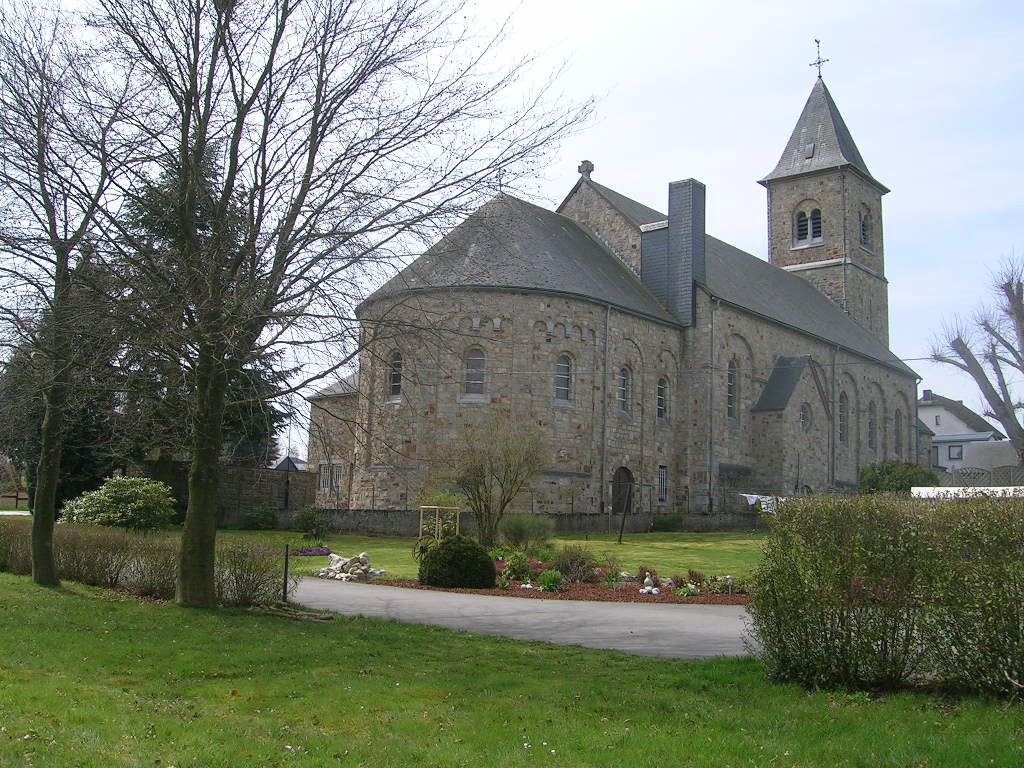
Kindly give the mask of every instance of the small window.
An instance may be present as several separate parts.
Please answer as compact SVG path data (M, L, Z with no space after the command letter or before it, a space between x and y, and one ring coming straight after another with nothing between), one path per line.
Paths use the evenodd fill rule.
M811 240L820 240L822 237L822 226L821 213L820 209L813 209L810 214L810 218Z
M664 419L668 417L668 380L663 377L658 380L656 394L656 414L657 418Z
M934 423L937 427L941 425L941 415L937 414L936 414L934 418Z
M859 218L859 235L860 245L870 249L871 246L871 218L869 213L862 211Z
M557 358L555 369L554 388L554 395L556 400L565 401L570 401L572 398L572 359L567 355L562 355Z
M801 405L799 413L799 422L802 431L807 431L810 429L812 420L812 413L810 404L805 402Z
M403 362L401 353L397 350L392 353L389 361L388 382L388 395L391 397L396 397L401 395L402 387L402 368Z
M468 351L464 359L464 386L463 390L465 394L471 394L480 395L484 394L485 372L485 355L482 349L476 348Z
M664 465L660 465L658 468L657 485L658 503L663 503L667 501L668 495L668 467Z
M795 232L794 243L799 245L813 244L822 240L822 221L820 208L815 208L808 210L797 210L795 221Z
M617 378L617 403L620 411L628 413L630 410L631 388L631 375L629 369L623 368L619 372Z
M796 238L798 242L807 240L809 231L807 212L801 211L797 215L797 233Z
M877 407L873 401L868 404L867 429L868 448L873 451L877 451Z
M963 456L963 445L950 445L948 451L948 455L950 460L962 460Z
M841 392L839 398L838 421L838 435L840 443L846 444L848 440L849 408L849 398L845 392Z
M319 465L318 486L318 492L322 494L326 494L330 492L330 480L331 476L329 463L322 463Z
M727 366L726 387L726 414L729 419L736 419L738 412L738 367L735 357L729 361Z

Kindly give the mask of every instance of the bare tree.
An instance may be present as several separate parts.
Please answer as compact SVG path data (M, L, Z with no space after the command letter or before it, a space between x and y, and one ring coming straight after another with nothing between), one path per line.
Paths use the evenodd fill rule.
M177 600L184 605L211 605L215 599L213 573L217 491L226 391L243 366L283 346L294 349L330 343L334 368L351 360L359 344L354 308L374 267L431 240L503 183L512 186L550 144L578 124L587 108L549 108L543 91L507 106L519 70L492 75L495 41L470 37L459 5L433 0L100 0L91 20L112 62L121 64L132 92L146 94L135 106L149 135L148 150L122 160L137 175L132 191L137 198L161 186L167 202L166 241L155 247L111 215L105 244L118 247L109 259L125 277L133 339L182 367L196 396L185 414L191 428L189 500L181 551Z
M985 415L998 421L1016 449L1020 463L1024 465L1024 430L1019 416L1024 403L1014 389L1022 384L1020 378L1024 373L1024 261L1007 261L994 277L994 291L997 297L996 306L979 312L970 322L955 324L946 329L941 340L933 346L932 357L935 361L951 365L965 372L975 381L987 405Z
M98 346L91 337L96 298L88 295L88 276L95 253L97 220L116 177L111 157L115 148L123 148L129 137L117 131L127 93L111 88L93 50L75 39L74 28L62 15L24 6L0 6L0 253L0 341L9 353L21 345L31 349L41 385L43 412L32 531L32 577L38 584L55 585L59 582L51 546L66 408L73 394L70 390L73 369L88 367Z
M534 426L514 421L508 414L496 411L489 414L478 423L465 426L459 433L457 445L443 456L438 456L435 462L446 468L447 482L464 497L477 524L478 538L481 544L488 547L496 543L500 523L507 509L516 496L528 487L535 474L543 468L549 459L547 445L539 429Z

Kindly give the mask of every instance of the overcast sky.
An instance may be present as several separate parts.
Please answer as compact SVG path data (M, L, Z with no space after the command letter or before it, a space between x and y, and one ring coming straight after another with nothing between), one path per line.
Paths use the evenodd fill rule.
M892 190L883 200L886 271L889 282L891 348L923 377L920 385L983 410L974 383L948 368L923 361L944 322L966 316L991 297L991 274L1004 256L1024 255L1024 92L1024 6L1008 2L899 2L815 3L678 1L480 0L479 13L490 18L511 13L514 27L508 48L540 56L540 72L567 62L558 87L570 98L598 97L594 119L585 131L564 141L536 191L535 203L556 206L575 183L580 159L595 162L594 180L659 210L666 211L668 182L693 177L707 185L707 232L762 258L767 258L766 190L755 182L775 167L814 83L815 38L822 40L823 76L873 176Z

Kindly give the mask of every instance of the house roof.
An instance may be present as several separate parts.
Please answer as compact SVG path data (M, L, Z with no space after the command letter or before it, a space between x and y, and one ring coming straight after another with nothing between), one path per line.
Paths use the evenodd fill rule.
M581 185L587 184L629 220L634 226L638 227L666 220L666 215L637 201L636 201L592 180L587 175L581 177L556 210L560 213L565 204L577 191Z
M784 410L797 386L809 360L809 354L799 356L782 356L778 357L757 402L751 410L755 412Z
M358 370L340 379L336 382L310 396L308 400L313 400L331 397L358 394L359 377Z
M678 326L679 321L661 305L627 266L607 248L569 218L503 193L492 199L364 301L357 312L372 302L413 292L452 288L464 288L539 291L575 296L606 304L662 322Z
M995 440L1002 440L1006 437L989 422L959 401L938 395L930 390L925 390L922 396L918 401L918 406L936 406L943 407L972 430L977 433L992 433Z
M809 97L778 163L774 170L761 180L762 184L777 179L846 166L852 166L886 192L886 188L872 177L842 117L823 80L819 77L816 81Z

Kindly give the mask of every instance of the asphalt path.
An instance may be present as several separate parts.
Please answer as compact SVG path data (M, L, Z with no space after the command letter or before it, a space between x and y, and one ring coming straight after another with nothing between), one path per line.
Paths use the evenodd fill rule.
M737 606L619 603L529 599L466 594L341 582L314 578L303 578L291 599L300 605L346 615L370 617L533 641L619 651L640 656L695 659L712 657L750 655L746 643L745 608Z

